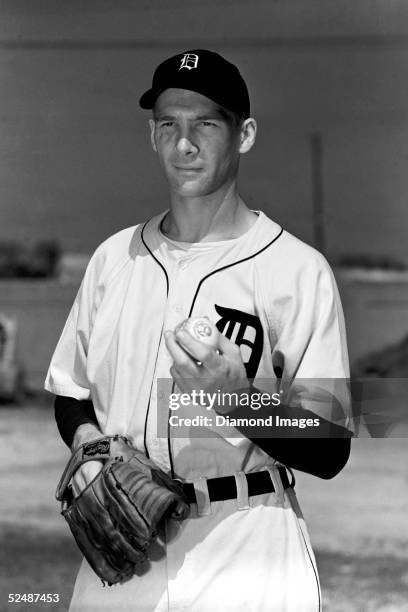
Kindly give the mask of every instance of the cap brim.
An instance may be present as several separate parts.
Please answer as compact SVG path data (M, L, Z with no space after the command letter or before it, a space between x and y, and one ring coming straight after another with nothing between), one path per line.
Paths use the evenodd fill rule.
M139 101L139 104L141 108L146 109L152 109L157 98L157 93L155 92L151 89L149 89L142 95Z
M238 108L229 100L225 100L218 97L215 93L203 90L199 83L186 83L184 82L180 83L176 82L167 84L160 89L149 89L143 94L139 100L139 104L142 109L153 109L154 106L159 96L168 88L177 88L184 89L198 93L212 100L221 106L238 113L245 117L249 117L249 99L248 102L248 108Z

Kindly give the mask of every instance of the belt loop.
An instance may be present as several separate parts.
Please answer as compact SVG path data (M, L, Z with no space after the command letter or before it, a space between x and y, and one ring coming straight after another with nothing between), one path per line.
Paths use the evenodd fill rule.
M203 516L210 515L212 511L211 504L207 482L207 477L201 477L193 481L195 492L197 507L197 516Z
M249 509L250 505L249 506L248 485L246 475L241 471L234 473L236 483L237 493L237 504L238 510L244 510Z
M265 466L265 470L269 473L271 480L275 490L277 504L283 507L284 503L284 489L279 472L278 467L274 465L275 466Z
M284 468L291 474L291 478L290 487L294 489L296 484L296 479L292 469L288 467Z

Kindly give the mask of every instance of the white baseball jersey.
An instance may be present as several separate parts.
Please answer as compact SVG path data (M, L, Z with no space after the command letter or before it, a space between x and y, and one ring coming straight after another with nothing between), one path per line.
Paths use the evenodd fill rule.
M164 342L163 331L174 328L186 317L197 314L209 316L225 335L240 346L249 378L264 379L288 387L304 379L329 380L337 405L329 415L325 403L316 402L308 393L300 394L302 405L331 420L339 419L338 410L349 414L349 397L345 381L349 376L344 320L338 293L331 270L322 255L287 232L260 212L254 225L239 238L220 242L187 244L170 241L159 230L165 212L142 225L123 230L106 240L93 255L51 362L45 385L54 394L92 400L101 431L107 434L126 434L137 448L145 451L166 471L195 484L198 506L193 505L191 517L179 525L171 521L167 524L165 557L152 561L150 571L119 586L106 589L84 560L74 590L70 610L177 611L213 612L266 611L317 612L320 608L320 590L315 562L307 531L293 490L283 492L275 461L248 439L224 436L175 438L158 437L158 422L168 418L157 395L157 379L170 379L169 369L172 361ZM236 474L238 499L209 503L205 478ZM242 473L269 469L276 491L247 498L242 483Z

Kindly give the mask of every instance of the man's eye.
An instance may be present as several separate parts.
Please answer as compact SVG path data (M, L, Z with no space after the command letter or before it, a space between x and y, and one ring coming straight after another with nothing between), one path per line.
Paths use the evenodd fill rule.
M215 123L208 121L203 121L202 120L201 125L207 127L209 126L214 127L217 125Z
M172 127L174 126L174 122L170 121L166 121L168 122L164 122L160 124L160 127L163 128L167 128Z

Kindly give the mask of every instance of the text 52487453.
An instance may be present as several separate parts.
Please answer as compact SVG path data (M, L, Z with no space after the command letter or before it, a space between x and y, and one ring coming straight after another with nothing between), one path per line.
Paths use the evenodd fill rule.
M8 603L13 603L17 604L24 603L55 603L60 601L60 595L57 593L8 593Z

